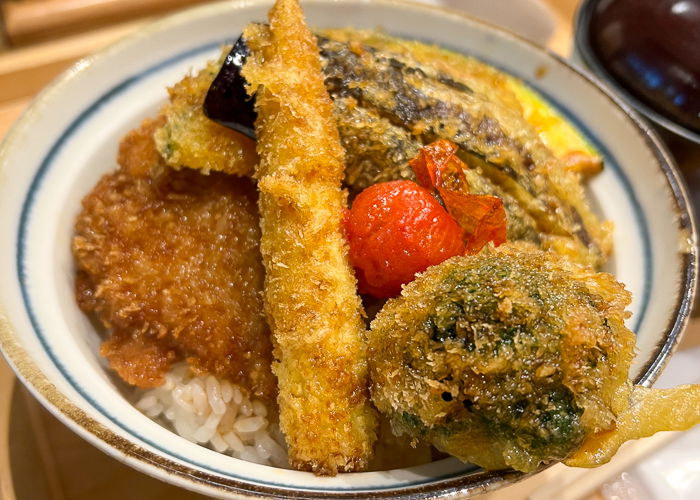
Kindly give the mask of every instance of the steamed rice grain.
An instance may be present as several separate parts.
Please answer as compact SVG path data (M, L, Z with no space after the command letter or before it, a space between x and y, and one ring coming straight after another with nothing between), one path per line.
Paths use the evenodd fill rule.
M263 401L250 399L246 390L226 380L222 380L212 375L196 376L186 363L179 363L165 376L165 383L160 387L148 390L136 390L135 406L147 416L165 425L187 440L209 447L218 452L252 462L280 467L287 467L287 454L285 442L277 424L269 421L270 409Z

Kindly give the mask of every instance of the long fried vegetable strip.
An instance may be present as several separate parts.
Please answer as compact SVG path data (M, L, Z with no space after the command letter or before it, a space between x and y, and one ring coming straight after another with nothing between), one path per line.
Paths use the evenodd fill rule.
M279 0L269 14L270 26L251 25L243 32L252 53L242 71L256 97L258 150L261 160L256 172L259 187L262 234L261 248L266 271L265 292L266 313L272 329L277 361L273 368L278 378L281 427L287 439L291 465L321 474L360 470L366 467L376 435L376 417L368 401L366 353L361 307L341 228L341 220L346 198L340 186L343 175L344 153L332 115L332 104L324 86L316 40L303 22L303 14L296 0Z

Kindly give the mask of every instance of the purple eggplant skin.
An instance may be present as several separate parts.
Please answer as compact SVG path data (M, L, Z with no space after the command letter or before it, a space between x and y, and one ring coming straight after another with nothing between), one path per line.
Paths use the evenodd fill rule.
M535 131L527 128L524 118L504 111L504 104L472 89L464 83L456 81L436 69L422 65L409 57L364 45L361 56L343 42L319 35L318 40L327 90L334 103L334 110L342 143L347 151L346 181L351 197L376 182L415 178L407 162L425 145L439 138L452 140L460 147L459 155L476 169L472 183L474 193L494 195L503 199L508 213L508 238L542 244L541 235L551 235L550 241L564 241L585 262L597 266L607 258L597 239L593 238L579 210L585 203L574 206L538 168L550 159L551 154L536 139ZM245 94L246 82L241 73L249 50L244 39L240 37L227 57L208 93L204 106L205 114L219 124L255 139L253 127L255 119L254 101ZM519 129L525 127L520 135L511 135L505 131Z
M250 52L244 38L240 36L227 56L220 71L213 82L207 93L203 107L205 115L210 119L221 125L239 132L255 140L254 124L257 114L254 109L254 100L247 95L245 88L246 82L241 73L242 68Z

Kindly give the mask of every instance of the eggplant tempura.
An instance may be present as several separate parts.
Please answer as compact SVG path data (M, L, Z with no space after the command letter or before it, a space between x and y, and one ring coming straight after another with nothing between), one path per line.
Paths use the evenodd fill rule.
M169 101L160 113L167 119L155 132L154 137L158 150L167 164L175 169L187 168L200 170L205 174L211 170L235 175L251 177L258 160L254 141L230 129L211 121L204 115L202 108L206 93L221 65L221 61L211 62L195 76L189 75L168 89Z

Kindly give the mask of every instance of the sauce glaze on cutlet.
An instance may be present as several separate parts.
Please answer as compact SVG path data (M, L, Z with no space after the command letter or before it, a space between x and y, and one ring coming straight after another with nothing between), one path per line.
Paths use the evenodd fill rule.
M142 387L160 386L173 361L186 359L195 371L214 373L250 389L257 396L274 397L276 384L270 369L271 345L262 307L262 287L264 275L259 248L260 235L256 203L256 190L251 181L217 173L205 175L190 169L175 171L163 164L154 146L152 136L158 121L146 120L141 128L130 133L122 142L119 155L120 169L103 177L83 202L83 208L77 220L73 248L78 268L76 293L79 305L86 313L93 313L112 334L100 349L117 373L128 383Z

